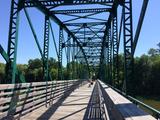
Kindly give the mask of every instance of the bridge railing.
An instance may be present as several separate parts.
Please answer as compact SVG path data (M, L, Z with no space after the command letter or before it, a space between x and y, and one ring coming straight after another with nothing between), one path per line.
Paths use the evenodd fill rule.
M12 117L17 118L15 117L21 116L30 112L44 105L54 104L52 103L57 100L63 96L65 92L72 90L71 88L79 84L81 82L78 80L69 80L67 81L61 81L43 82L24 83L16 84L6 84L0 85L0 119L7 117L8 119L12 119Z
M136 119L145 120L154 120L156 119L149 114L145 112L134 104L126 97L125 97L117 92L109 86L104 83L101 81L99 81L99 82L104 99L105 103L107 107L108 112L110 117L114 119L121 120L127 119L128 120L138 120Z
M157 119L159 120L160 118L160 111L157 110L150 106L146 104L131 96L127 95L123 92L118 89L113 87L109 85L108 86L110 87L115 90L115 91L119 93L131 101L135 104L138 106L136 107L139 107L143 109L149 113Z

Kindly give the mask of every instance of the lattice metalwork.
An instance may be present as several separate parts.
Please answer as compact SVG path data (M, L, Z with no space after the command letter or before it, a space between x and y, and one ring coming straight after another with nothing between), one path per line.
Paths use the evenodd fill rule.
M58 75L59 80L63 79L62 64L62 56L66 51L66 60L68 65L72 61L75 63L69 66L68 71L72 70L72 78L79 76L82 72L86 73L92 77L92 74L96 71L97 77L102 78L106 81L110 81L108 82L116 87L117 87L119 83L118 68L118 53L120 42L122 27L123 29L124 57L125 62L124 71L125 77L123 87L126 94L129 87L129 82L133 81L132 80L133 66L133 55L135 50L144 16L146 8L148 1L143 2L143 5L138 24L135 37L135 41L133 41L132 14L132 0L66 0L11 0L11 10L9 31L8 48L7 55L2 46L0 46L0 51L7 63L6 72L6 77L8 81L3 83L16 83L14 82L19 81L22 77L16 67L17 52L18 34L19 12L24 10L26 16L28 21L35 40L37 46L41 55L43 62L44 79L51 80L51 78L48 70L49 44L49 33L51 32L54 39L54 35L51 22L55 22L60 28L59 33L59 42L53 41L59 64ZM33 8L33 7L38 9L44 14L45 18L44 37L43 50L42 50L32 23L30 19L26 9ZM121 12L122 16L120 20L117 16L120 13L118 7L124 10ZM85 71L76 71L77 69L83 67L87 70ZM67 35L63 35L63 32L67 33ZM65 41L65 37L69 38ZM102 75L100 73L103 71Z

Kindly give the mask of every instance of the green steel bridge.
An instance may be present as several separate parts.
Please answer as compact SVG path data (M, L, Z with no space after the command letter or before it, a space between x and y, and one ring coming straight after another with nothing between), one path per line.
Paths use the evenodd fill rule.
M130 84L134 79L134 55L149 0L143 0L138 23L136 27L135 34L133 34L133 19L132 11L134 6L132 6L132 0L10 0L11 2L10 20L8 38L8 48L6 52L0 42L0 52L6 63L5 75L6 74L5 79L1 81L0 88L0 119L5 120L19 119L26 120L62 120L64 119L73 120L143 120L160 119L160 112L157 110L132 97L132 88ZM25 15L27 23L30 28L32 33L43 63L43 77L41 81L37 82L27 82L24 76L17 66L18 37L20 23L21 13ZM37 34L33 22L34 21L28 12L34 8L38 9L44 16L44 32ZM53 80L49 70L49 63L48 63L50 47L54 47L58 60L58 80ZM120 42L122 42L124 47L123 51L124 55L124 80L119 84L119 59L118 55L120 47ZM73 65L71 69L67 66L68 71L72 70L74 73L71 80L66 80L63 76L64 73L62 69L64 62L68 63L73 62L79 63ZM40 44L42 44L38 38L38 34L43 34L43 49ZM58 24L59 28L55 30L51 24ZM90 78L94 75L95 79L92 86ZM54 33L59 36L59 39L55 39ZM82 71L74 68L78 68L81 67ZM76 79L74 74L78 74ZM52 40L54 44L50 44ZM63 61L65 57L66 61Z

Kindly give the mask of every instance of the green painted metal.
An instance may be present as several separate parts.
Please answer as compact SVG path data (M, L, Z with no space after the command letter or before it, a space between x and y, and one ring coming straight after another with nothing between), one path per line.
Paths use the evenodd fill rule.
M63 79L62 66L62 49L63 35L63 31L62 27L60 27L59 34L59 49L58 62L58 80L62 80Z
M133 66L133 35L132 18L132 0L125 0L123 6L123 12L124 16L123 25L124 47L124 74L125 72L124 78L124 82L123 89L126 94L128 94L128 90L129 90L133 89L131 87L130 89L129 82L132 82L133 78L132 80Z
M83 48L76 37L67 27L62 21L61 23L61 20L53 14L52 13L46 6L46 5L41 2L42 1L36 0L32 0L29 2L32 2L35 6L36 4L36 6L40 11L46 15L47 15L55 22L60 26L69 34L70 34L73 39L77 44L81 50L84 56L87 66L87 67L89 71L89 64L87 59Z
M17 68L15 72L17 77L17 78L19 81L20 82L25 83L26 81L24 76ZM0 53L5 60L7 64L8 63L11 61L9 61L9 57L1 45L0 46ZM2 84L5 84L7 82L5 81L1 81Z
M28 22L30 27L35 41L41 56L43 57L43 53L39 43L38 40L36 33L33 27L33 25L31 21L30 17L25 7L24 10L24 11Z
M107 61L108 65L107 63L108 67L108 78L109 84L113 85L111 84L113 84L112 77L112 69L113 71L112 66L112 43L111 32L111 28L109 28L108 31L107 41L108 43L108 48L107 53L108 51L107 56L108 54L107 59Z
M70 80L71 76L70 74L71 68L72 67L68 64L71 62L70 58L71 54L70 56L71 52L71 50L69 46L67 48L67 72L69 73L68 77ZM68 35L67 38L68 36L67 44L71 44L71 37L68 33Z
M43 64L45 60L44 53L43 55L42 50L39 43L37 36L33 27L33 25L31 21L30 17L25 7L24 10L24 11L27 19L30 27L33 34L33 36L39 51L42 58ZM47 72L47 74L49 74L47 77L47 79L52 80L50 73ZM50 49L48 47L50 46L47 46L47 49ZM47 22L48 24L49 25L49 21ZM46 43L46 44L50 44L48 43L50 42ZM48 34L47 37L49 34L48 32ZM48 57L48 52L47 55ZM49 27L50 26L48 26L48 27ZM49 30L49 29L48 28L48 30ZM47 38L46 37L46 39L47 39ZM48 40L49 40L49 39L48 38ZM46 49L46 48L45 47L45 49ZM45 50L45 52L46 52L46 51ZM47 62L48 62L48 61L47 60ZM46 66L47 66L47 65L46 64ZM44 66L43 65L43 67L44 67ZM48 68L47 67L47 69L48 69Z
M54 34L53 28L52 27L50 19L49 21L51 32L52 38L56 52L57 57L58 57L58 53L59 55L58 51L55 39Z
M48 1L44 0L40 0L40 1L42 5L47 5L45 6L52 7L50 9L57 7L61 5L76 5L91 4L105 4L109 5L113 3L115 1L113 0L106 0L100 1L102 0L95 0L97 1L93 0L88 1L82 0L75 0L77 1L71 0L64 0L58 1L60 0L49 1L51 0ZM29 0L25 1L25 7L35 7L37 4L31 0L27 1Z
M96 1L92 0L88 2L87 1L79 0L75 2L66 0L58 2L57 1L35 0L11 0L11 6L10 25L9 29L8 50L7 55L4 50L0 44L0 52L3 57L7 62L6 71L7 81L3 83L14 83L18 80L21 80L21 82L25 82L24 77L21 72L17 70L16 65L17 54L18 38L19 12L23 7L34 7L38 8L41 12L45 14L44 40L43 52L41 48L30 18L27 12L26 8L24 8L24 11L28 21L35 40L36 44L41 55L43 61L43 65L44 79L47 81L52 79L48 69L49 45L49 37L50 29L53 39L54 45L58 58L59 67L58 70L58 79L61 80L63 79L62 62L63 48L67 47L66 55L67 59L67 63L71 62L70 57L72 57L72 62L74 62L66 69L72 73L72 79L83 74L82 78L86 78L90 74L92 67L90 59L100 59L99 71L99 75L103 81L107 78L109 84L117 88L118 82L118 53L121 35L122 25L123 22L124 52L124 58L125 62L124 68L125 76L123 89L126 94L132 91L132 87L130 91L129 83L133 80L132 76L133 72L133 56L138 39L144 16L148 2L148 0L144 1L138 25L135 37L135 40L133 44L132 11L132 0L112 0ZM86 4L103 3L111 3L109 8L92 9L66 10L59 10L53 11L52 7L53 8L62 5ZM104 22L75 23L72 23L73 20L83 18L89 18L94 15L101 12L110 12L108 19L104 20L98 18L94 18L94 20L100 20ZM80 16L77 18L69 20L71 22L66 23L62 22L55 14L69 14L73 17L78 17L71 13L89 13L94 11L95 13L84 16ZM56 23L60 26L59 37L59 51L57 48L52 27L50 22L49 17ZM117 14L117 9L120 4L123 8L122 17L120 27L120 33L118 35ZM68 35L67 46L63 46L63 40L65 44L63 33L64 29ZM91 28L97 25L103 25L107 28L103 29L94 30ZM89 53L92 47L97 48L96 55L91 55L94 53ZM78 26L81 28L71 30L70 31L69 26ZM101 39L100 45L96 43L92 41L97 39ZM94 34L93 37L88 37L86 36ZM98 35L98 33L104 33L104 35ZM84 28L84 31L79 31L79 30ZM92 60L93 63L96 63L97 61ZM84 65L80 65L76 63L81 63ZM81 42L82 39L85 42ZM88 45L90 41L91 45ZM100 52L98 48L98 47L100 47ZM82 71L77 71L79 69ZM70 48L73 47L73 49Z
M47 16L45 16L45 20L44 31L44 42L43 55L44 59L43 64L43 72L44 80L47 81L49 80L49 74L48 63L49 49L49 38L50 28L49 17Z
M21 1L19 0L17 3L16 0L12 0L11 3L10 21L9 31L8 44L8 49L7 54L9 58L9 62L7 62L6 69L6 80L8 80L4 82L6 83L10 83L14 84L16 81L16 66L17 52L18 40L18 36L19 20L19 10L18 3Z
M133 55L134 55L137 44L140 33L144 19L146 11L148 4L149 0L143 0L143 5L142 6L140 15L137 27L134 39L133 46Z
M1 45L0 46L0 53L7 63L8 61L9 63L9 58L7 54Z
M118 33L117 18L117 10L115 10L114 15L112 22L112 39L113 45L112 43L113 47L113 53L112 51L113 55L113 86L118 87L119 83L118 80L119 78L118 73L119 75L118 70L118 46L119 48L118 41L119 41L118 38Z

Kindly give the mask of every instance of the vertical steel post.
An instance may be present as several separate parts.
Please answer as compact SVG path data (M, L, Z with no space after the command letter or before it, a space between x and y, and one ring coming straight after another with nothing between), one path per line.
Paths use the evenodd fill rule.
M75 79L75 47L73 47L72 56L72 79ZM75 40L73 40L73 46L75 46Z
M62 80L63 77L61 76L63 75L62 72L62 49L63 35L63 30L61 26L60 25L59 36L59 49L58 62L58 80Z
M71 40L70 42L71 37L68 33L68 38L67 43L68 47L67 45L67 68L68 78L69 80L71 76L70 75L70 50Z
M19 6L20 8L19 4L20 0L17 3L16 0L12 0L11 3L10 21L9 29L8 44L8 49L7 53L9 57L9 61L6 65L6 80L8 80L3 82L6 83L15 83L16 81L16 68L17 52L18 40L18 36L19 20Z
M132 0L125 0L123 6L123 11L124 17L123 24L124 44L124 73L125 71L124 82L123 89L126 94L128 93L128 89L129 81L133 80L132 79L132 74L131 76L133 69L133 35L132 20Z
M117 87L118 83L118 40L119 42L118 37L118 32L117 17L117 8L114 12L114 15L112 23L112 39L113 45L112 43L113 47L113 86Z
M45 16L45 20L44 31L44 40L43 55L43 60L44 58L43 63L43 72L44 80L47 81L49 80L49 74L48 63L49 49L49 28L50 30L49 17L47 16Z
M111 27L109 27L108 32L108 37L107 35L108 39L107 37L108 42L107 40L108 44L108 54L107 58L108 56L108 62L107 60L108 64L108 74L109 84L111 84L111 86L113 81L112 80L112 47L111 34Z

